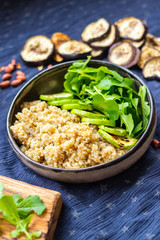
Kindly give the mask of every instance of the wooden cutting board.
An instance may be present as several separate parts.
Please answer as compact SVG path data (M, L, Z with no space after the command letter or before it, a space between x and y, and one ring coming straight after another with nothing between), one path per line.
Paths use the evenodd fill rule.
M41 237L36 239L43 240L52 240L62 205L62 201L61 194L58 192L51 190L39 187L22 182L9 178L2 176L0 176L0 182L4 182L4 193L5 195L9 195L20 194L23 198L28 196L29 195L38 195L46 206L47 208L40 217L36 214L34 214L34 216L29 226L29 232L42 231L42 233ZM9 232L15 229L15 227L5 220L0 216L0 239L5 239L9 240L14 239L9 236ZM20 239L25 239L25 237L24 236L16 238L19 240Z

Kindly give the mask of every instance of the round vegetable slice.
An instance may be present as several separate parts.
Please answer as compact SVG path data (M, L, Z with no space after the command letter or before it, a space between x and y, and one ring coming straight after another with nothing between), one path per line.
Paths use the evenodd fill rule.
M115 147L123 149L129 149L134 146L137 141L137 139L126 137L120 137L112 135L110 135L110 134L106 132L101 129L98 130L98 131L100 135L104 138L109 142L115 146Z
M127 135L127 131L125 129L116 127L113 128L104 126L103 125L98 127L101 129L102 129L102 130L114 135L122 136L126 136Z
M160 37L157 37L153 35L148 33L146 36L146 40L145 45L153 48L159 51L160 51Z
M62 62L63 60L63 58L57 53L57 49L62 43L67 41L70 40L71 40L69 36L61 32L57 32L52 35L51 40L55 47L55 50L53 58L56 62Z
M41 35L37 35L32 37L27 40L21 52L21 56L24 62L29 65L34 66L43 65L48 63L53 56L54 50L54 45L51 41L50 39L45 36Z
M106 50L100 50L92 49L91 53L92 59L102 59L103 58L107 55Z
M91 54L92 49L91 48L91 47L84 43L76 40L70 40L68 41L67 41L63 43L59 46L57 50L59 55L63 58L67 60L72 59L84 58L88 55Z
M77 103L80 101L77 99L63 99L65 100L60 100L50 101L46 102L50 105L57 106L61 106L65 104L70 104Z
M73 94L69 93L61 92L63 93L58 93L49 95L45 95L41 94L40 97L41 100L50 101L61 100L68 99L72 99L74 97Z
M109 22L103 18L100 18L98 21L91 23L85 28L81 35L83 41L89 43L93 41L96 41L101 39L108 35L109 31L110 33L110 28L111 26Z
M115 25L111 25L111 29L109 33L106 37L101 40L93 42L90 43L90 46L98 50L98 49L101 50L106 49L112 45L118 38L118 34L119 36L117 28Z
M148 30L147 25L145 21L131 16L132 17L128 17L118 20L115 24L118 28L120 35L121 38L134 40L135 41L141 41L145 36Z
M92 111L93 109L92 105L80 103L76 103L74 104L66 104L62 105L62 109L68 110L75 109L87 110Z
M138 65L140 68L144 68L143 67L146 61L152 57L155 57L160 56L160 51L159 51L156 49L152 47L146 46L145 45L142 49L139 61L138 60Z
M160 80L160 56L158 57L154 57L149 59L145 64L143 68L143 76L147 79L152 79L150 80L155 79Z
M116 44L112 45L110 49L109 48L108 59L109 61L118 65L120 65L124 67L129 68L137 64L138 61L140 56L140 51L139 49L134 47L133 45L129 43L124 41L125 42L121 41L123 42L114 43Z
M123 40L123 41L131 43L134 47L139 48L141 48L145 42L145 39L143 39L140 41L134 41L127 39L125 40Z
M111 126L115 127L115 121L111 120L103 119L91 118L87 118L83 117L82 119L81 117L81 122L85 122L90 124L101 125Z
M105 115L102 115L87 111L85 111L77 109L72 109L71 112L71 114L75 114L82 117L85 117L99 119L107 119Z

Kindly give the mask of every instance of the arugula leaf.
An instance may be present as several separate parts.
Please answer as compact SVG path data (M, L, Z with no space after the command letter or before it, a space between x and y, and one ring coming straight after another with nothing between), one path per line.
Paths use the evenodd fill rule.
M133 134L134 137L138 138L141 134L143 129L142 125L142 121L140 121L134 129Z
M33 214L28 215L31 211L35 211L39 216L46 208L41 199L37 195L29 196L23 199L19 194L16 194L12 196L4 195L3 194L3 183L0 183L0 212L4 213L3 214L2 217L15 226L16 226L16 229L11 232L10 231L10 236L15 238L21 235L21 233L25 234L26 236L26 240L31 240L34 238L39 238L41 235L41 231L39 231L31 233L28 232L28 226L33 216Z
M148 117L150 113L150 105L149 107L148 102L145 101L146 94L147 90L145 86L140 86L139 91L139 95L141 99L142 112L143 122L143 131L145 130L148 124Z
M112 75L114 78L120 82L121 82L123 81L123 77L117 72L113 70L111 70L104 66L102 66L98 68L98 71L100 71L100 70L104 72L105 73Z
M106 76L106 78L101 80L99 84L98 85L99 88L105 90L109 90L112 86L121 87L128 89L133 92L136 93L131 87L124 82L120 82L116 79L110 76Z
M106 100L103 96L99 94L95 94L94 96L93 94L93 103L92 103L94 108L97 110L98 110L106 115L108 115L111 120L117 120L119 116L119 108L117 103L115 102L117 101L111 100Z
M121 128L124 123L126 127L127 132L128 130L129 136L131 134L134 127L134 124L133 119L131 114L126 114L128 115L124 114L120 114L121 122Z
M34 238L39 238L41 235L41 231L39 231L31 233L27 233L27 229L29 224L30 223L32 218L33 218L33 214L30 214L28 217L22 220L20 220L21 224L22 226L23 224L23 231L20 225L17 225L15 231L14 229L11 233L10 231L10 236L14 238L18 237L21 233L25 233L27 237L26 240L30 240Z
M16 195L13 195L14 202L17 204L24 199L18 194L14 194Z
M78 60L78 61L73 63L73 66L76 68L82 68L82 69L86 67L86 66L89 62L91 58L91 56L87 56L87 60L86 61Z
M130 87L132 87L134 83L134 81L132 79L128 78L123 78L123 80L125 83L126 84Z
M4 195L0 200L0 208L3 213L3 215L2 217L12 224L16 226L16 229L10 233L10 235L16 237L23 233L27 236L27 239L32 239L33 234L28 232L27 229L28 226L33 216L34 215L29 215L28 218L24 219L21 220L18 213L16 205L12 196L10 196ZM35 236L38 235L38 238L41 234L41 232L38 233L36 232Z
M46 207L43 203L41 199L36 195L32 195L34 196L29 196L25 198L19 202L16 203L17 207L17 209L19 216L23 218L27 217L30 212L33 211L37 213L39 215L41 215L46 208Z

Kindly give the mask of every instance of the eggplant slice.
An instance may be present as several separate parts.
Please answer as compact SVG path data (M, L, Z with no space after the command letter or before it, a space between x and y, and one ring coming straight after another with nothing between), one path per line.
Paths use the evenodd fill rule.
M160 51L157 50L152 47L144 46L142 49L139 61L138 60L138 65L140 68L144 68L143 67L146 61L152 57L155 57L160 56Z
M137 48L136 48L131 44L127 42L122 41L117 43L116 43L111 46L109 50L108 56L108 60L113 63L119 65L123 66L124 67L129 68L137 64L138 61L140 56L140 50Z
M92 59L102 59L107 56L106 50L100 50L92 49L91 53Z
M123 41L131 43L134 47L139 48L140 48L144 45L145 41L145 39L143 39L140 41L134 41L127 39L125 40L123 40Z
M145 45L156 49L156 50L160 51L160 37L157 37L153 35L148 33L146 36L146 41Z
M103 18L102 18L97 21L89 24L84 30L81 35L83 41L87 43L90 43L91 42L100 40L108 35L110 31L111 26L109 22Z
M119 36L117 27L115 25L111 25L111 29L108 35L103 39L98 41L92 42L91 41L90 46L98 50L101 50L109 48L118 38L118 36Z
M129 39L135 41L140 41L145 38L146 32L147 34L148 29L147 25L145 21L131 16L131 17L124 18L117 21L115 24L118 28L120 35L121 38L125 39Z
M53 34L51 38L51 40L55 47L54 55L53 57L54 61L58 62L62 62L63 60L63 58L58 54L57 50L60 45L64 42L69 41L67 40L71 40L69 36L61 32L57 32Z
M154 79L160 80L160 56L158 57L153 57L148 60L145 64L143 68L143 71L142 71L144 78L151 80Z
M63 59L68 60L73 59L84 58L91 54L92 48L86 44L80 41L74 40L70 40L68 41L67 41L63 43L58 47L57 51L58 53Z
M51 41L50 39L45 36L41 35L37 35L32 37L27 40L22 50L21 51L21 56L24 62L28 65L33 66L37 66L47 64L51 59L53 55L54 51L54 45Z

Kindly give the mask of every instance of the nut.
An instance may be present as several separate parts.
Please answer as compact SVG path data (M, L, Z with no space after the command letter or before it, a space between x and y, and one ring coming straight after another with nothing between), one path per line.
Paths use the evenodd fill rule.
M24 75L17 75L16 77L16 81L17 80L25 81L26 80L26 76Z
M4 68L4 72L7 73L11 73L11 69L7 66Z
M9 80L11 78L11 74L9 73L5 73L2 78L3 81Z
M158 148L159 148L160 143L157 139L153 139L152 142L153 147L157 149Z
M10 64L8 64L9 69L10 67L11 73L14 69L14 64L13 66L10 62Z
M22 80L20 79L15 79L17 80L13 80L11 84L13 87L20 86L18 85L22 84Z
M25 77L25 74L21 71L19 70L15 73L18 75L24 75Z
M47 66L48 69L52 67L54 65L50 64Z
M10 81L3 81L5 82L1 82L0 85L1 88L6 88L10 86Z
M16 66L16 60L14 59L12 59L11 64L14 66Z

